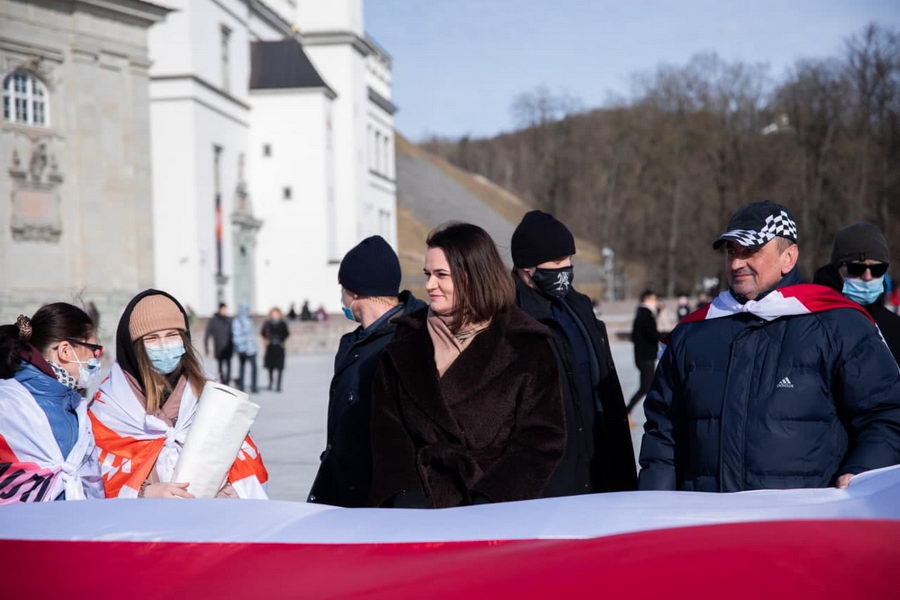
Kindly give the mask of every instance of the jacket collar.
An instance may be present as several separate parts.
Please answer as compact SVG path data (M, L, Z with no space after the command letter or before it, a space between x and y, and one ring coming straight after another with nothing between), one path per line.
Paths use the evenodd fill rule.
M550 331L517 307L514 306L495 317L490 326L475 339L467 350L461 354L439 381L435 364L433 345L426 326L427 307L395 319L397 331L393 342L386 350L405 389L422 411L442 428L456 437L461 439L462 433L451 412L451 404L479 389L483 383L503 375L518 358L515 337L530 336L551 337Z

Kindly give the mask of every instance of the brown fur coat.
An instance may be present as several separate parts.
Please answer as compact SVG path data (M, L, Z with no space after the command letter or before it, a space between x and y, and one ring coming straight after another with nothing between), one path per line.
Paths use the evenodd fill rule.
M565 421L556 361L549 342L550 331L515 306L494 318L492 323L452 365L439 380L434 362L434 350L425 322L426 310L398 319L395 337L385 350L375 378L373 393L373 443L374 463L372 504L376 506L410 505L396 499L406 496L420 498L422 506L449 507L484 501L512 501L539 497L565 449Z

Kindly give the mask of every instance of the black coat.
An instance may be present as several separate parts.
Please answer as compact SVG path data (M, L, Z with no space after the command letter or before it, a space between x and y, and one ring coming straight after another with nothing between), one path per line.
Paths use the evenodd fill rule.
M266 341L266 345L263 364L264 369L283 370L285 363L285 341L290 335L289 329L285 320L274 320L270 319L265 321L261 329L261 335Z
M427 309L397 320L397 334L382 356L373 391L373 506L416 506L408 498L421 499L420 506L441 508L488 501L524 500L540 497L565 450L565 419L555 358L549 342L551 332L515 306L496 316L487 329L478 335L439 380L434 358L434 349L426 324Z
M769 488L828 487L838 476L900 463L900 371L872 323L857 310L842 308L810 314L782 317L769 322L747 313L679 325L674 331L645 402L647 420L641 453L640 488L725 492Z
M396 327L394 319L426 307L425 303L405 291L400 296L401 303L394 312L365 331L360 327L342 337L335 358L334 374L330 388L327 423L327 445L321 456L320 466L308 498L310 502L349 507L364 507L369 499L372 466L371 445L371 390L374 373L383 350L393 337Z
M900 365L900 316L887 309L884 305L884 293L874 303L864 306L865 310L873 317L896 362ZM818 269L814 276L814 283L830 287L841 293L843 289L843 280L837 267L829 264Z
M574 312L588 334L598 364L599 382L597 388L593 430L584 427L585 418L581 406L576 397L576 385L571 366L573 362L571 347L561 326L552 316L550 299L529 287L517 277L517 305L552 331L552 344L561 378L567 429L567 445L565 454L544 493L546 497L608 491L635 490L637 483L634 454L623 395L611 353L605 324L595 318L590 299L572 288L563 299Z
M644 306L638 306L633 324L632 335L632 339L634 346L635 362L655 360L658 352L660 336L657 327L656 318L652 310Z
M204 338L204 345L206 353L209 354L209 340L212 339L213 343L214 356L218 359L226 359L231 357L233 353L232 333L231 324L231 317L215 314L208 322Z

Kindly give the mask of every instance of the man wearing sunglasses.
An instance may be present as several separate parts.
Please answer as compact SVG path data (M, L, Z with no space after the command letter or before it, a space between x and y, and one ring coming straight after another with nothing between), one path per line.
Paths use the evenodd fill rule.
M896 361L900 365L900 317L886 308L884 304L885 287L884 280L889 267L890 255L886 239L877 226L866 223L856 223L838 231L835 236L832 251L831 262L818 270L815 275L814 282L831 287L862 306L873 318Z
M723 264L729 287L705 307L687 316L670 335L645 402L646 423L641 452L640 488L719 492L783 488L847 487L854 474L900 463L900 372L871 317L859 304L824 286L801 283L796 267L799 255L798 226L788 208L768 201L741 206L712 247L723 250Z

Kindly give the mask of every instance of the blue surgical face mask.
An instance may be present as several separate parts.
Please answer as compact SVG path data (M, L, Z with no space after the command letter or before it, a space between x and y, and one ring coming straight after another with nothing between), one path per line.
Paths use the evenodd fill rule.
M869 281L865 281L859 278L845 278L842 291L843 295L857 303L864 306L874 303L884 291L884 282L882 276Z
M343 304L343 297L341 300L341 306L344 316L349 320L356 322L358 322L355 316L353 315L352 310Z
M88 389L94 382L97 376L99 375L101 363L99 358L92 357L86 361L71 361L79 364L79 375L77 385L78 389Z
M182 357L185 353L184 343L180 340L177 342L151 346L145 344L145 349L148 357L154 369L159 373L165 375L172 373L177 367Z

